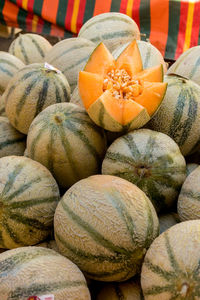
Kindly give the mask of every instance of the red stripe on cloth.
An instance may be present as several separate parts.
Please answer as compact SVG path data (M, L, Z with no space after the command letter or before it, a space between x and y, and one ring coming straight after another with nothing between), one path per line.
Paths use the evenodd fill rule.
M176 59L180 56L183 51L184 44L185 40L186 27L187 19L187 15L188 11L189 3L184 1L181 1L180 15L179 28L178 38L177 45L176 49L175 58Z
M190 47L193 47L198 45L198 40L200 28L200 1L199 1L195 3L194 12L192 28L192 32L191 37Z
M33 14L29 12L28 13L26 17L26 30L31 32L32 30L32 26Z
M110 11L111 5L112 0L103 0L105 1L100 0L96 0L95 2L94 13L93 11L93 16L103 13L108 12Z
M60 37L64 37L65 30L64 29L64 28L59 27L53 24L52 23L51 28L50 35Z
M67 30L71 31L71 22L73 11L74 0L69 0L68 2L67 11L65 19L65 27Z
M22 1L24 0L16 0L16 4L21 7L22 7Z
M43 0L43 4L41 16L46 20L54 24L56 24L57 11L58 11L59 0Z
M28 10L31 12L33 12L34 2L34 0L29 0L28 3Z
M126 12L128 0L121 0L120 11L120 13L122 13L126 14Z
M44 24L44 20L43 19L39 17L38 23L37 26L37 31L38 33L42 33Z
M140 29L140 4L141 0L134 0L132 14L133 21L134 20L137 24Z
M85 12L86 0L81 0L80 3L78 15L77 22L77 31L78 33L83 24L84 14Z

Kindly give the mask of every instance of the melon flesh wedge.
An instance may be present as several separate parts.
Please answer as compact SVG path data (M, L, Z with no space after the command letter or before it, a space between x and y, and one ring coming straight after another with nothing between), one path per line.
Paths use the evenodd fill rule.
M133 76L133 79L141 81L156 82L162 82L163 80L163 73L164 75L163 66L161 65L160 65L144 70L137 74Z

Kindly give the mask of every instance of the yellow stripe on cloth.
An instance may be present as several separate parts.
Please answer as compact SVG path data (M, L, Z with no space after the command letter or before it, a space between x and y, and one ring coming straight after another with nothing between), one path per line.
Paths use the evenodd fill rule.
M77 21L79 8L80 2L80 0L74 0L73 13L72 12L71 25L71 30L73 33L77 33Z
M132 12L134 0L128 0L127 4L126 13L128 16L132 17Z
M28 6L28 0L22 0L22 8L26 10L27 10Z
M193 1L191 2L189 2L188 12L187 19L186 27L185 40L183 50L183 52L190 48L190 46L192 30L193 21L194 11L195 2Z
M32 30L33 32L37 32L37 26L39 18L37 15L34 15L32 21Z

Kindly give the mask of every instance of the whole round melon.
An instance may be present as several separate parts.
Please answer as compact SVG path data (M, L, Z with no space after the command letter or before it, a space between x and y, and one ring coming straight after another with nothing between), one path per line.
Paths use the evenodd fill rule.
M186 166L186 172L187 176L194 170L199 166L199 164L193 163L188 163Z
M143 65L143 69L146 69L162 64L163 68L163 72L166 73L167 69L167 67L163 57L160 51L154 46L149 42L138 40L137 39L137 44L139 49ZM129 44L131 42L128 42L128 43L121 45L114 50L112 54L115 59L117 59L119 56Z
M188 51L183 52L175 62L171 66L168 70L167 74L176 74L187 78L195 82L200 85L200 45L198 46L192 47L187 50Z
M140 32L138 27L134 20L128 16L128 15L116 12L106 12L108 13L103 13L95 16L89 19L81 28L79 32L78 37L85 38L92 41L97 45L102 41L111 52L118 46L127 42L131 42L134 39L140 40Z
M53 250L40 247L23 247L11 250L5 252L0 255L0 282L1 300L27 300L30 296L40 297L50 295L54 296L53 300L91 300L84 276L77 266L70 261Z
M0 51L0 94L1 94L5 91L6 87L11 79L14 75L19 70L25 66L23 62L15 56L9 53L2 51Z
M167 135L147 129L140 129L131 132L115 140L107 150L105 157L102 164L102 174L114 175L125 179L137 185L142 190L143 190L153 203L157 211L165 209L172 206L176 200L180 189L186 177L186 163L184 158L179 149L178 145Z
M138 282L135 282L133 279L126 282L120 283L116 282L112 283L108 283L103 286L100 290L96 298L96 300L141 300L145 299L143 297L141 288Z
M146 251L159 232L158 219L154 208L147 196L136 186L125 180L114 176L104 175L93 175L76 183L66 192L57 206L54 218L54 229L56 242L60 253L67 257L77 265L84 273L87 277L101 281L123 281L127 280L140 271L140 268Z
M0 248L8 248L8 249L36 244L46 239L52 231L53 219L55 209L60 198L58 186L55 180L49 171L43 166L37 162L23 156L7 156L0 159Z
M71 103L61 103L52 105L47 108L36 117L32 123L29 130L27 140L27 155L34 160L38 161L50 170L60 186L64 188L69 187L81 179L91 175L99 173L101 164L106 150L106 141L104 131L92 122L83 108Z
M12 155L16 155L23 156L24 154L25 149L26 145L26 136L23 134L17 131L10 123L8 119L8 118L0 116L0 157L2 157Z
M154 240L146 254L142 268L141 281L142 288L145 300L170 300L174 299L181 300L199 300L200 298L199 286L200 278L199 266L200 256L200 220L182 222L173 226Z
M175 140L184 156L189 154L200 148L200 137L199 133L200 129L200 86L194 82L185 78L179 76L173 75L166 75L164 81L168 83L167 90L161 105L159 109L155 115L147 125L150 128L157 131L162 132L168 135Z
M162 233L171 227L175 225L180 222L180 220L178 214L171 212L172 213L163 214L159 216L160 233Z
M51 50L52 46L47 39L46 39L42 36L38 34L28 33L24 33L26 34L20 34L11 44L9 48L9 53L17 57L18 58L27 65L29 64L43 62L45 56L47 52Z
M53 46L51 50L47 53L44 60L51 64L63 72L67 79L70 85L72 92L77 84L79 71L83 69L95 47L95 44L86 38L81 38L75 37L73 38L69 38L61 41Z
M66 78L61 72L50 65L42 63L38 64L32 64L27 66L18 72L12 79L8 85L4 94L6 115L8 116L10 122L16 129L25 134L27 134L30 125L33 120L42 110L51 105L55 103L68 102L70 98L70 87Z
M199 184L200 180L200 166L199 166L189 174L186 179L182 186L178 199L178 213L181 220L182 221L197 219L200 219L200 188Z
M79 91L78 86L76 86L73 91L70 99L70 103L73 103L80 106L80 107L84 108L84 106L79 94Z

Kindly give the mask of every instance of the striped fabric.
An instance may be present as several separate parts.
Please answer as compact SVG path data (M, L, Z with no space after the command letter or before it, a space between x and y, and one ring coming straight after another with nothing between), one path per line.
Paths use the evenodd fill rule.
M177 59L181 53L191 47L200 44L200 0L9 0L0 0L0 22L6 24L20 27L30 31L65 37L78 33L83 23L93 16L102 13L112 11L124 13L133 18L139 26L141 33L146 33L146 38L150 39L151 43L157 47L166 58Z

